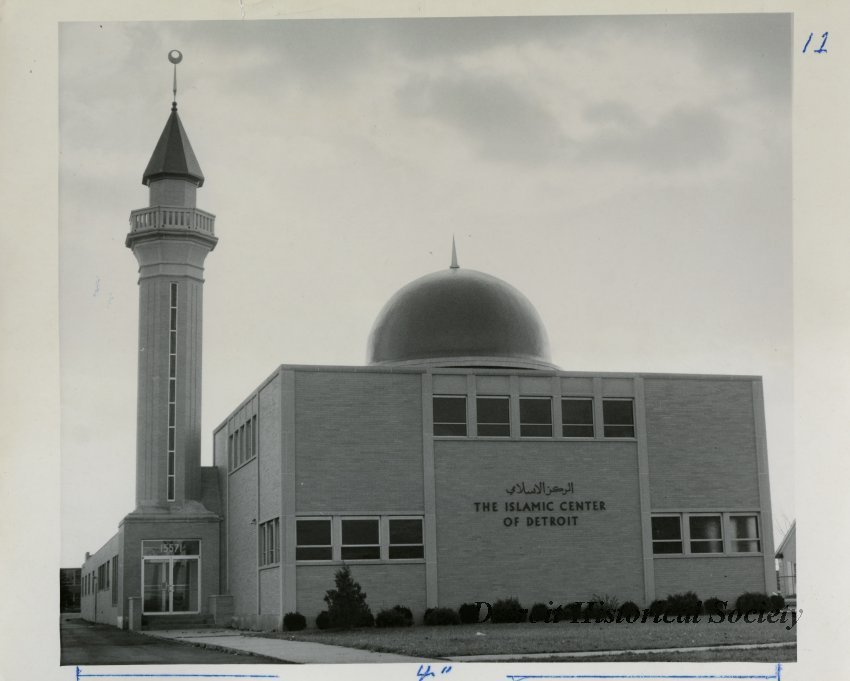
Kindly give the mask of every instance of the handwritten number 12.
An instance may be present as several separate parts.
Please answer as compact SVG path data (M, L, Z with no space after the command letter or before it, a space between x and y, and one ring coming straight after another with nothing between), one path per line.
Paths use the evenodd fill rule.
M819 48L813 50L813 52L818 54L828 52L825 46L828 38L829 32L825 32L821 36L822 40ZM803 48L802 52L805 53L811 42L814 34L811 32Z

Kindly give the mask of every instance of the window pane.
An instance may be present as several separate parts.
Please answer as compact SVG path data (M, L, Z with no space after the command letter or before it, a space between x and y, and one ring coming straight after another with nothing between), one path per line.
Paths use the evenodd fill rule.
M633 404L632 400L603 400L603 416L605 424L622 425L634 425Z
M682 554L682 541L675 542L657 541L653 543L653 554Z
M424 551L423 546L389 546L389 559L395 559L424 558Z
M563 437L594 437L594 430L592 425L563 425Z
M670 516L672 517L652 517L652 536L653 540L676 540L681 539L681 530L679 517Z
M332 551L330 546L326 547L300 547L296 547L296 560L331 560L332 556Z
M750 538L754 539L759 537L757 517L753 514L748 516L731 516L731 529L733 538Z
M552 437L552 425L535 425L521 424L520 433L521 437Z
M341 558L344 560L355 560L378 559L380 558L380 548L377 546L343 546L341 550Z
M433 402L433 419L435 423L466 423L466 397L434 397Z
M721 521L720 516L691 516L689 519L690 533L692 539L722 539L721 528Z
M509 398L505 397L497 398L478 398L476 402L478 424L505 424L509 423Z
M510 437L510 424L484 424L478 423L478 435L482 437Z
M733 550L737 552L747 553L760 552L760 541L756 540L743 540L745 541L737 540L733 542Z
M342 545L361 544L379 544L379 524L377 519L354 519L350 520L342 519Z
M564 424L593 424L593 408L591 399L562 399L562 420Z
M613 438L634 437L635 435L633 426L612 426L606 425L604 428L604 436Z
M422 520L418 519L391 519L389 522L389 538L390 544L422 544Z
M691 540L691 553L723 553L723 543L721 540L701 541Z
M325 520L320 519L318 520L298 520L296 526L296 539L297 545L331 545L331 524L330 519Z
M520 398L520 418L521 424L547 424L551 425L552 421L551 399L547 398Z
M467 432L466 423L454 424L444 424L434 423L434 436L466 436Z

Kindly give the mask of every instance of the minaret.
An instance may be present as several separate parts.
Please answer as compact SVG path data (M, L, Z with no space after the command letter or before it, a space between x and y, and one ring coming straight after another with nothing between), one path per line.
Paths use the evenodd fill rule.
M217 242L214 232L215 216L196 207L196 190L204 184L204 177L177 112L176 95L176 65L183 57L173 50L168 57L175 66L175 94L170 115L143 175L142 182L149 187L149 207L132 211L126 246L132 250L139 263L139 340L137 438L136 512L188 509L196 508L201 496L201 466L200 458L203 283L204 261Z

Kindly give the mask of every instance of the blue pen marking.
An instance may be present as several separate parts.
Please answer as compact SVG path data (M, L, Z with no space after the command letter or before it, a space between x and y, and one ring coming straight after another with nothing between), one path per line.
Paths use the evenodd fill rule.
M506 675L506 678L512 681L524 681L532 679L650 679L727 679L758 680L781 681L781 663L777 663L773 673L766 675L745 675L723 674L689 675L648 675L633 674L613 675L571 674L545 675Z
M166 674L162 673L108 674L83 673L79 665L76 669L76 677L77 681L84 678L191 678L279 678L279 676L274 674L228 674L178 673Z

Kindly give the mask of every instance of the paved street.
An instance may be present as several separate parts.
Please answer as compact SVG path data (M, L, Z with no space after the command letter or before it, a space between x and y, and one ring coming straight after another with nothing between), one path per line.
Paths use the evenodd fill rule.
M86 623L76 615L62 615L60 628L62 665L110 665L133 664L283 664L282 660L263 656L213 650L122 630L106 625Z

